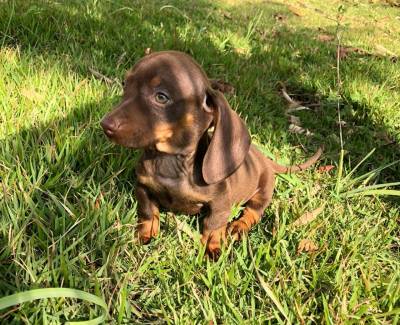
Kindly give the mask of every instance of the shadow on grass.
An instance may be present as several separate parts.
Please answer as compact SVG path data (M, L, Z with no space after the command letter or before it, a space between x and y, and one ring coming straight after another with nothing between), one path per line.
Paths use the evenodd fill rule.
M275 18L280 13L290 14L284 6L270 2L257 5L239 5L228 11L220 8L211 1L133 2L79 2L58 3L17 1L0 3L0 29L4 42L3 46L20 48L22 54L51 62L61 61L65 71L73 71L83 78L91 78L90 66L110 78L122 79L124 72L142 56L146 47L155 50L171 49L184 51L192 55L213 78L222 78L236 86L236 94L230 99L234 107L245 117L253 135L262 143L279 149L282 144L301 145L311 153L322 143L326 148L325 159L337 162L339 153L336 101L320 91L319 84L325 90L335 87L335 45L315 40L315 30L294 30ZM31 206L26 213L41 211L48 217L48 223L33 225L36 233L52 231L51 237L58 238L66 229L50 222L52 214L58 211L63 198L70 203L69 209L76 215L85 211L73 211L74 203L80 203L80 192L89 187L112 193L116 203L119 196L133 191L133 173L137 153L111 145L103 135L97 123L87 124L87 120L98 121L117 99L104 98L99 101L75 108L65 117L25 129L1 141L2 159L7 166L20 165L21 174L30 172L32 162L41 161L40 165L46 172L41 180L42 188L58 196L59 202L38 191L32 198ZM400 158L398 144L385 142L386 126L375 124L370 117L370 108L346 95L341 103L342 117L348 124L344 129L344 142L353 166L374 147L378 149L364 170L384 164ZM313 137L289 134L287 120L282 109L286 104L279 94L281 80L296 99L320 104L312 111L298 113L304 126L314 133ZM385 81L385 64L376 65L359 57L352 57L343 64L343 73L352 73L351 66L358 63L360 71L364 65L368 72L364 77L366 82L381 83ZM380 182L398 180L400 176L399 166L383 172ZM5 262L1 269L10 276L16 275L17 265L7 269ZM3 260L10 257L11 248L0 251ZM7 283L0 284L0 291L11 289ZM0 240L0 247L8 246L7 238ZM49 243L44 239L43 248L47 249ZM65 140L71 136L76 137L70 143ZM260 23L257 19L260 15L266 20ZM96 198L86 204L96 205ZM111 225L105 223L104 230ZM42 160L47 154L50 159Z
M71 2L67 4L17 1L1 4L2 11L0 28L3 32L4 46L19 46L24 55L37 56L44 60L61 61L66 70L72 70L84 77L92 77L90 67L112 78L122 79L125 72L143 55L146 48L156 50L173 49L187 52L200 62L211 77L224 78L237 88L234 107L246 117L253 134L259 135L261 143L272 139L274 144L282 140L298 145L299 141L315 147L322 142L327 146L329 159L336 160L339 150L336 102L331 99L326 91L335 88L335 46L331 43L321 43L315 39L316 30L290 28L280 16L290 14L285 6L272 2L254 5L239 5L231 7L229 12L208 1L186 2L182 1L164 2L120 2L89 3ZM362 102L354 100L347 90L341 103L342 117L347 123L344 132L345 147L353 160L361 160L372 148L377 147L376 161L380 163L384 160L391 161L399 157L392 148L398 145L386 140L392 137L383 125L377 125L368 117L374 112ZM287 135L288 124L282 110L286 105L279 95L279 82L285 82L290 92L296 94L300 100L308 100L313 104L319 104L313 112L299 113L305 127L311 130L315 135L311 140L303 136ZM363 77L368 84L381 84L386 81L389 62L383 63L378 59L353 56L342 63L343 80L351 80L355 72L366 71ZM84 122L78 109L68 118L75 123ZM251 51L251 56L246 56L246 50ZM265 19L260 24L259 17ZM98 117L105 112L100 110ZM320 94L321 88L326 92ZM400 175L397 169L395 174Z

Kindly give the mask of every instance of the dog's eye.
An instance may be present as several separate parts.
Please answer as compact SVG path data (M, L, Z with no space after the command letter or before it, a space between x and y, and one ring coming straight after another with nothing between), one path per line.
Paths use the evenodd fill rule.
M166 104L169 100L168 96L165 93L161 92L157 92L155 96L156 101L161 104Z

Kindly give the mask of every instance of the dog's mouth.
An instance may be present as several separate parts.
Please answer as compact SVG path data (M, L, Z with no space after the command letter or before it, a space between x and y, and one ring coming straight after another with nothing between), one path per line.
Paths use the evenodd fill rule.
M114 134L111 132L107 130L105 130L103 129L104 134L106 135L109 140L113 141L114 137Z

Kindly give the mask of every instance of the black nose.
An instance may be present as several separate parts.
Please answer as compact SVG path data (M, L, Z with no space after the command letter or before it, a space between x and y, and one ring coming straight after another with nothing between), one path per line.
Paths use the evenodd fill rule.
M108 117L105 117L100 123L104 131L107 136L113 136L118 128L118 126L115 120Z

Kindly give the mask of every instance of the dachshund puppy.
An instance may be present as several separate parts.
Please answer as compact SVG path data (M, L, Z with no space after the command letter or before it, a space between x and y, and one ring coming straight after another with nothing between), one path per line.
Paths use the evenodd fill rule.
M279 165L261 154L251 142L250 135L244 122L229 105L223 94L219 90L224 90L224 85L208 79L204 71L189 55L174 51L154 52L144 57L127 73L121 102L102 119L101 125L105 133L113 142L131 148L140 148L144 150L136 169L137 179L136 195L138 202L138 235L141 242L146 243L153 237L157 236L159 229L159 207L189 215L205 213L202 235L202 241L211 257L219 256L221 243L225 240L228 232L236 239L249 231L252 226L258 223L266 207L270 204L273 194L275 174L300 171L314 164L321 155L321 149L306 162L297 166L285 167ZM244 204L244 210L240 217L228 226L228 219L234 204ZM214 129L211 135L209 130Z

